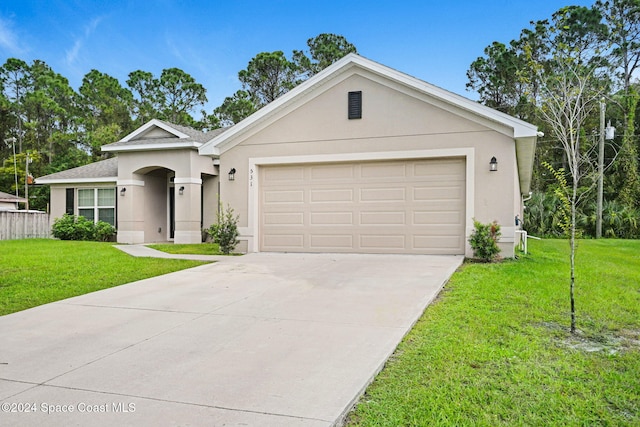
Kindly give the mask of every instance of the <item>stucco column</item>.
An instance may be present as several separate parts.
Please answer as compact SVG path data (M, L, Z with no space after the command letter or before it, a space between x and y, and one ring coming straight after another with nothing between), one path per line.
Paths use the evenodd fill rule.
M174 180L175 192L175 228L174 243L202 243L201 218L201 192L202 180L195 178L176 177Z
M144 187L145 181L134 175L127 179L118 179L117 184L117 243L136 244L144 243L144 212L145 206Z

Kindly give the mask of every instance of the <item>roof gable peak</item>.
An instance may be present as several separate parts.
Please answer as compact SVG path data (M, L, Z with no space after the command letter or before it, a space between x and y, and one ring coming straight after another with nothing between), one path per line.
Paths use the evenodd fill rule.
M167 138L172 138L185 139L190 136L170 124L157 119L153 119L148 122L123 138L118 142L127 142L142 139ZM158 129L162 132L157 132Z
M264 126L268 118L282 111L290 105L303 100L304 95L324 86L331 81L337 81L338 76L343 76L357 73L360 69L396 83L436 100L441 106L481 120L486 123L494 122L497 128L515 138L528 138L537 136L537 127L466 98L389 67L366 58L354 53L350 53L272 102L222 134L215 135L199 148L200 155L217 155L231 148L241 140L243 134L258 126Z

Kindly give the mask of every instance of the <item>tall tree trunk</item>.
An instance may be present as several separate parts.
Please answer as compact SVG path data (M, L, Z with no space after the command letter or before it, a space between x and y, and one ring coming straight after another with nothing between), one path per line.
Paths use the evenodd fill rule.
M575 272L575 260L576 238L576 215L577 193L577 181L574 176L572 189L571 208L571 217L570 240L570 295L571 317L571 333L575 335L576 329L575 301L574 296Z

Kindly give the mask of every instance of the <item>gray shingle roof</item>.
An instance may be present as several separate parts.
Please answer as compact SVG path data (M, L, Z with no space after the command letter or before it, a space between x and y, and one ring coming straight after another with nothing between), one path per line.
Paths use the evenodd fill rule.
M115 157L86 165L47 175L36 179L36 184L43 180L77 179L106 178L110 178L117 179L118 171L118 164L117 157Z
M15 194L11 194L0 191L0 201L3 202L10 202L12 203L17 201L20 202L25 202L26 200L25 198L19 197L17 199Z
M199 131L189 127L175 124L162 120L158 120L161 122L172 128L189 135L190 139L203 143L208 141L214 136L220 133L220 131L225 129L217 129L209 132L205 132Z

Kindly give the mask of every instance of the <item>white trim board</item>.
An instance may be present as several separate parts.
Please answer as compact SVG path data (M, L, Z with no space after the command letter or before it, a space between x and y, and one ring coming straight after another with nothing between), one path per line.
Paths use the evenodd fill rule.
M131 144L127 145L105 146L100 147L102 152L114 152L137 151L149 151L168 150L190 148L199 148L202 144L202 143L190 141L177 141L179 142L163 143Z
M36 179L36 184L46 185L55 184L69 184L102 183L112 183L116 186L117 177L105 177L101 178L75 178L53 179Z
M174 178L173 184L193 184L202 185L202 179L198 178L194 178L189 177L185 178Z
M141 180L118 180L117 183L118 186L140 186L144 187L145 186L145 182Z

